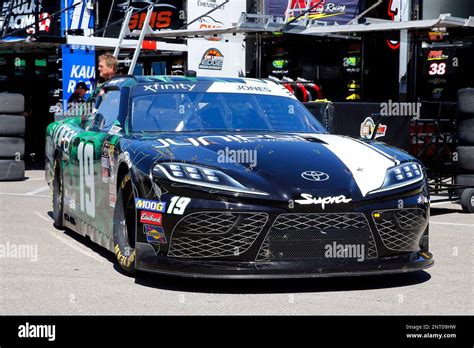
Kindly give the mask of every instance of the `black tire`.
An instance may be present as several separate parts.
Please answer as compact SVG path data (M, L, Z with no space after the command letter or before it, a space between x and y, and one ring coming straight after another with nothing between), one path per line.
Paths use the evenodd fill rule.
M13 114L20 114L24 112L24 96L20 94L10 93L0 93L0 113Z
M474 189L467 189L465 190L464 190L461 196L461 205L463 209L464 212L469 213L474 213Z
M54 166L53 171L54 175L52 185L53 183L53 192L52 196L53 210L53 218L55 227L59 229L64 229L63 223L64 213L64 201L63 178L61 164L59 159L54 160Z
M134 274L136 272L135 265L136 253L135 249L136 231L137 220L136 218L135 199L132 186L130 174L126 174L119 184L114 216L114 224L113 228L114 242L114 249L117 260L120 267L124 272L130 275Z
M460 122L458 126L458 139L460 144L473 145L474 145L474 118L469 118L471 119L466 119Z
M23 136L25 132L25 117L17 115L0 115L0 136Z
M464 171L473 172L474 174L474 146L459 146L456 150L458 154L459 168L460 170Z
M0 181L18 181L24 179L25 169L25 164L23 160L18 161L11 159L0 159Z
M474 114L474 88L467 88L463 89L458 90L458 110L463 113L465 113Z
M0 158L16 158L18 155L22 157L25 151L25 144L24 139L20 138L4 137L0 137Z
M466 186L474 188L474 175L465 174L463 175L458 175L456 178L456 185ZM456 190L456 195L462 196L461 195L464 190Z

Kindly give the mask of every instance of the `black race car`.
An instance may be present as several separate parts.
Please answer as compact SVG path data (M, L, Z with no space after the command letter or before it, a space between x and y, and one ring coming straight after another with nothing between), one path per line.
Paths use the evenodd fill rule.
M423 165L406 153L381 143L327 134L322 126L294 96L283 87L267 80L181 77L128 77L116 77L104 85L96 101L96 109L86 118L76 117L53 123L47 129L46 177L53 191L53 212L55 223L85 235L116 254L118 262L127 273L142 270L165 274L195 277L260 278L309 277L392 273L421 270L434 264L428 248L429 197Z

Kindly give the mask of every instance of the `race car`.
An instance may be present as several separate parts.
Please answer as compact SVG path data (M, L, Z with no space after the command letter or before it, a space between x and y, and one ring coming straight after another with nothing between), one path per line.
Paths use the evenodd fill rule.
M84 117L73 117L48 125L46 139L46 179L52 189L54 222L57 227L71 229L115 253L119 265L127 273L145 271L188 277L221 278L295 278L381 274L416 271L433 266L433 257L429 250L429 196L426 175L422 164L405 152L378 142L329 134L310 112L284 87L268 80L258 79L173 76L118 76L103 85L92 112Z

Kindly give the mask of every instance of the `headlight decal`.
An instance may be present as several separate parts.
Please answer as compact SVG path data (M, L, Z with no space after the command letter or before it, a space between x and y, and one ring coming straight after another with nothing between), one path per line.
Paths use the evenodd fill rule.
M154 175L158 177L163 177L171 181L189 185L209 188L219 190L263 196L267 196L270 194L263 192L249 189L228 175L221 171L196 165L184 164L174 162L172 163L161 163L156 165L153 170Z
M379 189L369 192L372 194L384 192L400 188L414 184L423 180L424 178L423 169L421 165L415 162L406 162L395 167L388 169L383 185Z

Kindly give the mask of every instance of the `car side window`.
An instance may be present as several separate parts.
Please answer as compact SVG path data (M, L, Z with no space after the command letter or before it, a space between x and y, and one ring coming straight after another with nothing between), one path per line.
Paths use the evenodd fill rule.
M119 115L120 105L120 91L116 90L111 90L113 91L109 91L102 96L95 115L88 126L89 130L104 131L109 131L112 126L113 126Z

